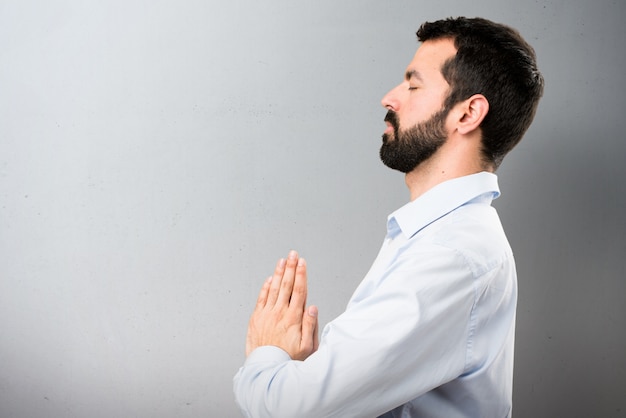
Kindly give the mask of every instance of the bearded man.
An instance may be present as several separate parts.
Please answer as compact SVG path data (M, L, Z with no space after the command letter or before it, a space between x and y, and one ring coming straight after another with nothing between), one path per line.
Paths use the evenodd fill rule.
M520 141L534 117L544 85L532 47L512 28L480 18L453 18L423 24L416 34L421 44L406 70L403 81L383 97L382 104L387 111L380 155L385 166L404 172L411 201L388 216L387 233L378 257L350 300L345 312L327 325L318 339L317 307L306 305L306 262L294 251L277 263L273 274L263 285L249 323L246 347L247 359L234 378L234 390L238 404L246 417L510 417L512 412L512 381L517 281L513 255L492 202L500 194L495 173L505 155Z

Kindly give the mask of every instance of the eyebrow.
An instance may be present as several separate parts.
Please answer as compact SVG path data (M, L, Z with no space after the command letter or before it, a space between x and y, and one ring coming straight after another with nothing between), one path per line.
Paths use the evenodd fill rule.
M423 80L420 73L417 70L413 69L411 70L407 70L405 74L405 80L409 81L412 78L414 78L418 80L419 81L423 81Z

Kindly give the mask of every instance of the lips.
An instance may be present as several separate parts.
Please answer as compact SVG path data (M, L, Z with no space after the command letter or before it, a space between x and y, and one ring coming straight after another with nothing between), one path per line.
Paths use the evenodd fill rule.
M386 122L387 127L384 131L385 134L392 133L394 132L394 128L392 124L388 122Z
M398 119L397 115L394 111L390 110L389 109L384 119L387 125L387 128L385 129L385 133L391 133L398 130Z

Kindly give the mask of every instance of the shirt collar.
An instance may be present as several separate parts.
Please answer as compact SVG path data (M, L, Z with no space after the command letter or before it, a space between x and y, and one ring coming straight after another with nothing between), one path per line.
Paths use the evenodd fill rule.
M389 234L394 229L399 227L405 237L409 238L431 223L457 208L473 200L479 199L488 204L500 195L496 174L485 172L478 173L446 181L435 186L420 196L389 215L387 225Z

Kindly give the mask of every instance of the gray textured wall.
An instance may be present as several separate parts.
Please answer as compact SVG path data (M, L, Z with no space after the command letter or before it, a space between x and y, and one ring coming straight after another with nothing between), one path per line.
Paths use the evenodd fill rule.
M409 199L401 175L384 168L377 158L384 113L378 100L399 81L416 47L414 33L420 22L453 15L482 16L514 25L535 45L548 86L534 126L499 171L503 195L496 203L517 256L520 282L514 400L516 417L626 417L625 200L625 4L622 0L332 1L71 1L0 0L0 411L1 417L237 417L230 381L241 362L247 320L260 285L278 258L294 247L308 258L312 301L320 305L322 324L338 314L373 260L384 234L386 215Z

